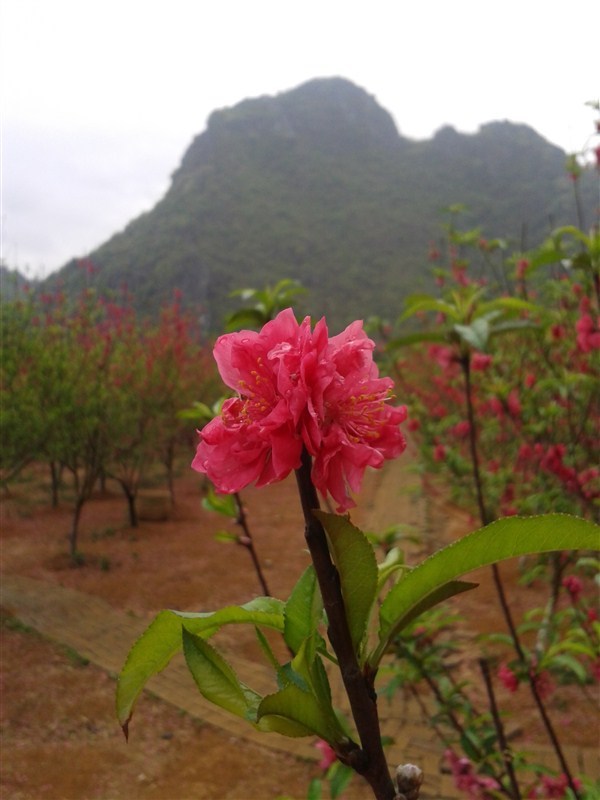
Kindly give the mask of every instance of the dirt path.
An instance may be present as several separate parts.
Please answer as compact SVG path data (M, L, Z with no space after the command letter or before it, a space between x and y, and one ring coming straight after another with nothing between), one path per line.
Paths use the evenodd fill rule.
M8 570L3 574L0 588L2 607L22 622L52 640L68 647L113 676L120 670L130 647L148 623L147 613L121 609L107 599L99 594L95 578L87 576L82 589L64 585L62 580L48 580L49 576L23 564L22 575ZM174 659L167 669L153 679L149 687L152 694L223 734L288 758L292 756L302 762L314 763L318 756L311 739L291 739L258 733L248 725L204 701L197 692L182 660ZM397 697L392 708L383 700L380 708L385 733L394 737L395 742L389 752L390 764L412 761L423 767L427 776L426 787L421 795L423 799L451 800L460 796L448 775L442 772L441 746L430 727L418 722L422 715L412 700ZM369 474L355 521L365 529L380 531L400 520L418 530L427 530L430 511L419 492L419 480L411 469L411 459L399 459L382 472ZM267 670L253 660L253 648L249 641L237 638L229 642L228 658L246 682L258 691L273 691L272 680ZM600 776L595 749L590 748L567 748L567 755L577 771ZM267 795L252 794L218 794L219 789L211 789L212 794L196 792L193 796L220 800L224 797L267 800ZM191 795L145 793L161 800L187 800ZM536 746L536 752L542 762L553 763L548 747ZM426 536L423 544L414 546L412 557L422 556L428 545ZM118 797L128 795L114 794L80 794L73 797ZM333 688L338 704L343 705L341 688L338 683ZM359 786L349 797L369 797ZM23 556L15 544L12 566ZM34 795L12 793L5 798L26 798ZM70 794L47 795L54 800ZM278 521L285 528L285 511ZM136 563L143 560L143 554L137 556ZM180 607L186 607L184 595ZM71 572L62 576L72 579Z

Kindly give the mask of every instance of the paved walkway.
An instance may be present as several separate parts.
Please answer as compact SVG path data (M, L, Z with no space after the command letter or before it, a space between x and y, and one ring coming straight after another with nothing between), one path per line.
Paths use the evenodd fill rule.
M95 664L115 675L120 671L131 645L146 627L147 622L115 609L102 599L51 583L14 575L1 575L0 603L24 623L51 639L70 647ZM426 772L426 788L420 796L425 800L449 800L464 796L457 792L450 777L441 772L441 746L431 728L405 720L421 720L421 712L414 702L397 697L392 707L382 698L380 705L383 732L394 737L394 744L389 750L390 764L411 762L419 764ZM152 679L148 688L153 694L209 724L241 738L306 759L315 760L316 754L312 739L292 739L259 733L237 718L206 702L197 692L183 660L175 658L167 669ZM392 469L370 478L372 482L360 523L370 530L381 530L399 519L422 528L425 510L420 499L413 491L417 479L405 470L402 474ZM233 653L227 653L232 665L256 691L272 692L272 678L267 667L240 659ZM575 771L600 777L600 762L596 750L566 747L566 754ZM390 498L390 485L402 487L393 510L377 503L377 494ZM554 764L549 748L536 748L537 761ZM340 686L334 686L335 701L343 707L343 694Z

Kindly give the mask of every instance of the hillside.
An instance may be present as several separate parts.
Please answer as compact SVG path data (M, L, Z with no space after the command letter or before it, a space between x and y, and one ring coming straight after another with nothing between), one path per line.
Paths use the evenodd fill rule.
M24 276L18 271L7 268L4 264L0 263L0 295L3 302L10 302L19 297L27 286L37 285L37 281L31 281Z
M439 234L442 208L460 202L472 210L463 223L481 226L487 235L504 236L518 243L524 228L531 246L549 230L550 221L574 221L573 191L564 172L565 154L525 126L493 121L474 135L463 135L446 126L431 141L413 141L400 136L390 115L368 94L344 78L314 80L279 96L255 98L212 114L204 132L195 137L172 177L171 186L161 201L89 255L97 271L90 277L73 261L45 282L53 286L58 280L71 292L85 281L105 290L127 285L139 309L150 313L178 287L189 304L201 304L208 328L220 329L224 313L231 308L230 291L245 286L261 286L287 276L299 279L310 291L304 305L315 316L326 313L336 328L356 317L373 315L396 316L405 293L428 285L427 246ZM585 201L590 219L593 194L590 187Z

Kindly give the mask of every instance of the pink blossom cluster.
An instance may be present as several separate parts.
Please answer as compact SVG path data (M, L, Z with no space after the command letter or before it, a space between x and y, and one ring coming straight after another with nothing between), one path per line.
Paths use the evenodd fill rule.
M535 661L531 665L529 672L530 677L535 685L540 697L544 699L551 695L555 688L551 678L550 674L547 670L537 671L537 665ZM520 684L520 678L509 665L502 663L498 670L498 678L509 692L514 693L517 691Z
M447 370L453 365L457 365L458 363L457 355L452 348L437 344L430 345L428 349L429 357L434 360L442 369Z
M475 371L484 371L488 369L492 363L493 358L491 355L482 353L477 351L472 354L471 363L472 369Z
M515 672L506 664L502 663L498 670L498 677L504 686L512 693L516 692L519 686L519 679Z
M291 309L285 309L259 331L243 331L221 336L214 346L214 356L223 381L238 394L223 404L221 414L204 427L192 466L209 477L219 491L232 494L251 484L262 486L281 480L300 465L303 448L313 457L312 481L323 496L330 494L336 502L339 512L355 505L349 493L359 491L366 466L380 468L385 461L401 454L406 445L399 426L407 416L406 408L390 406L392 379L379 377L373 358L374 343L366 334L360 321L353 322L340 335L329 337L325 319L321 319L312 330L310 318L298 323Z
M517 419L521 416L522 408L518 391L512 388L505 399L492 395L486 402L482 404L482 413L490 412L499 419L502 419L506 414L513 419Z
M477 774L471 761L465 757L460 757L451 749L447 749L444 754L452 773L456 788L465 792L469 800L490 800L497 797L496 790L501 788L497 780L491 777Z
M522 258L517 261L516 268L516 276L518 280L523 280L525 277L528 270L530 266L530 260Z
M562 585L566 590L574 603L578 602L583 590L583 583L580 578L574 575L570 575L562 578Z
M530 677L532 678L539 696L543 700L549 698L554 692L556 688L550 674L546 669L538 672L535 662L530 669Z
M543 798L543 800L550 800L554 798L565 798L568 785L568 780L566 775L563 774L556 776L541 775L539 785L531 789L526 797L533 800L537 798ZM573 783L578 790L581 789L581 782L575 777Z
M576 340L578 349L584 353L588 353L594 350L600 349L600 320L595 321L589 313L584 313L578 320L575 325L577 336Z
M589 467L579 473L572 467L564 463L564 458L566 454L566 446L562 444L551 445L540 457L540 466L558 477L569 491L576 493L590 500L598 496L600 492L598 481L600 470L595 467Z
M520 447L518 455L518 464L522 466L528 463L538 466L543 470L554 474L570 492L574 493L590 501L600 496L600 467L587 467L579 472L573 467L566 465L564 461L567 451L566 445L560 443L550 445L546 447L540 443L531 444L523 443Z

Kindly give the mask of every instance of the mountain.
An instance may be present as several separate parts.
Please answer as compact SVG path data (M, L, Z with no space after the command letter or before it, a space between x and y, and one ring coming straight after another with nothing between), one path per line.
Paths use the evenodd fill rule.
M2 263L0 263L0 294L3 302L11 302L19 298L23 297L24 292L30 289L35 290L38 283L37 280L28 279L17 270L11 270Z
M343 78L316 79L283 94L250 99L210 115L206 129L191 142L162 200L89 255L95 269L91 275L73 260L45 283L61 283L68 292L90 283L105 292L127 285L138 308L151 314L177 287L188 304L201 304L208 327L220 330L224 314L234 307L228 295L235 288L260 287L285 277L298 278L309 290L305 307L315 318L325 313L335 329L357 317L398 315L405 294L430 285L426 253L430 240L440 237L441 209L460 202L472 211L460 221L467 226L481 225L485 235L507 237L517 243L525 230L530 247L549 231L550 222L574 222L573 192L564 171L565 153L525 126L500 121L484 125L476 135L465 135L445 126L430 141L414 141L399 135L392 118L367 92ZM593 205L591 189L584 198L589 210Z

